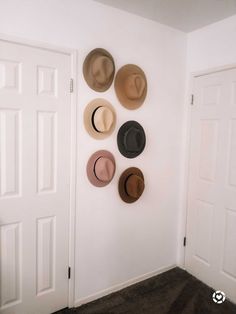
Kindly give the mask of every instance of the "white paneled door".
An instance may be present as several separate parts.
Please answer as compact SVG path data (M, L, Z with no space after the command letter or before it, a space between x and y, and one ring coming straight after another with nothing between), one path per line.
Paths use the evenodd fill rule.
M68 305L68 263L70 164L70 94L69 87L71 66L69 55L23 45L0 41L0 314L40 314L51 313Z
M201 280L216 289L224 291L229 298L236 303L236 69L228 70L198 77L194 79L194 103L192 107L191 122L191 134L189 176L188 207L187 230L186 265L187 270Z

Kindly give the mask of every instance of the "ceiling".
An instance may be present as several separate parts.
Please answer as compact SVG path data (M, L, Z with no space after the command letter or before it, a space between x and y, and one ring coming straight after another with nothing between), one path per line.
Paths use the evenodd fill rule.
M95 0L95 1L144 17L186 32L190 32L197 29L221 20L230 16L236 14L236 0Z

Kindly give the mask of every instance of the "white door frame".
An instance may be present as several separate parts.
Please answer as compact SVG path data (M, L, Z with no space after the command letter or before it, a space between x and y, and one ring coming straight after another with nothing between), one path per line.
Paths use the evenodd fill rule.
M26 39L19 38L3 34L0 34L0 41L3 41L41 49L59 53L64 54L69 56L71 61L71 79L73 79L73 91L71 94L71 149L70 172L70 197L69 220L69 255L68 259L71 270L71 276L69 281L68 279L68 307L73 307L74 305L75 274L75 238L76 196L76 181L77 159L77 72L77 57L78 53L76 49L69 49L56 46L46 43L39 42ZM70 87L68 81L68 90Z
M200 71L190 73L187 78L186 94L185 107L184 135L184 144L183 151L184 149L182 168L184 173L182 179L182 196L183 194L181 208L182 208L181 217L182 224L179 237L181 252L179 252L179 258L178 263L181 267L185 268L186 264L186 247L182 247L182 241L185 236L187 232L188 214L188 184L189 176L190 168L189 170L190 152L191 130L192 123L191 122L191 108L192 96L194 93L194 79L201 76L208 75L214 73L225 71L233 69L236 69L236 63L231 64Z

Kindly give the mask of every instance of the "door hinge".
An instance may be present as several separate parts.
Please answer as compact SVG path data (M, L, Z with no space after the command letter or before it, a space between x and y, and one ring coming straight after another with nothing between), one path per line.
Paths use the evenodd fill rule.
M74 89L74 81L71 77L70 82L70 93L73 93Z
M185 248L186 244L186 237L184 237L183 241L183 245Z
M71 267L68 267L68 279L72 278L71 277Z
M194 103L194 95L192 93L191 98L191 105L195 104Z

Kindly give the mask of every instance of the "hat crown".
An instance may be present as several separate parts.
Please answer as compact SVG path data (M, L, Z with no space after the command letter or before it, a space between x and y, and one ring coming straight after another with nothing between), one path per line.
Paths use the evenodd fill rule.
M124 137L124 143L125 149L129 152L139 152L142 147L143 143L143 139L141 130L137 128L132 126L125 132Z
M145 185L144 187L144 182L142 178L135 174L131 174L126 181L125 186L126 191L128 195L134 198L137 198L142 195Z
M112 126L114 121L114 117L113 113L109 108L101 106L96 109L92 118L92 121L95 128L98 132L104 133L109 132Z
M113 162L109 158L105 157L99 157L95 163L94 168L94 173L98 180L102 181L103 182L108 182L113 178L115 170L115 166Z
M125 78L124 88L126 96L131 100L135 100L141 98L144 92L146 84L145 80L142 75L133 73L133 74L128 75L126 79Z
M91 67L91 71L94 78L98 84L103 85L107 84L110 80L112 75L113 75L114 69L114 65L112 61L109 57L100 55L101 56L97 56L92 63Z

